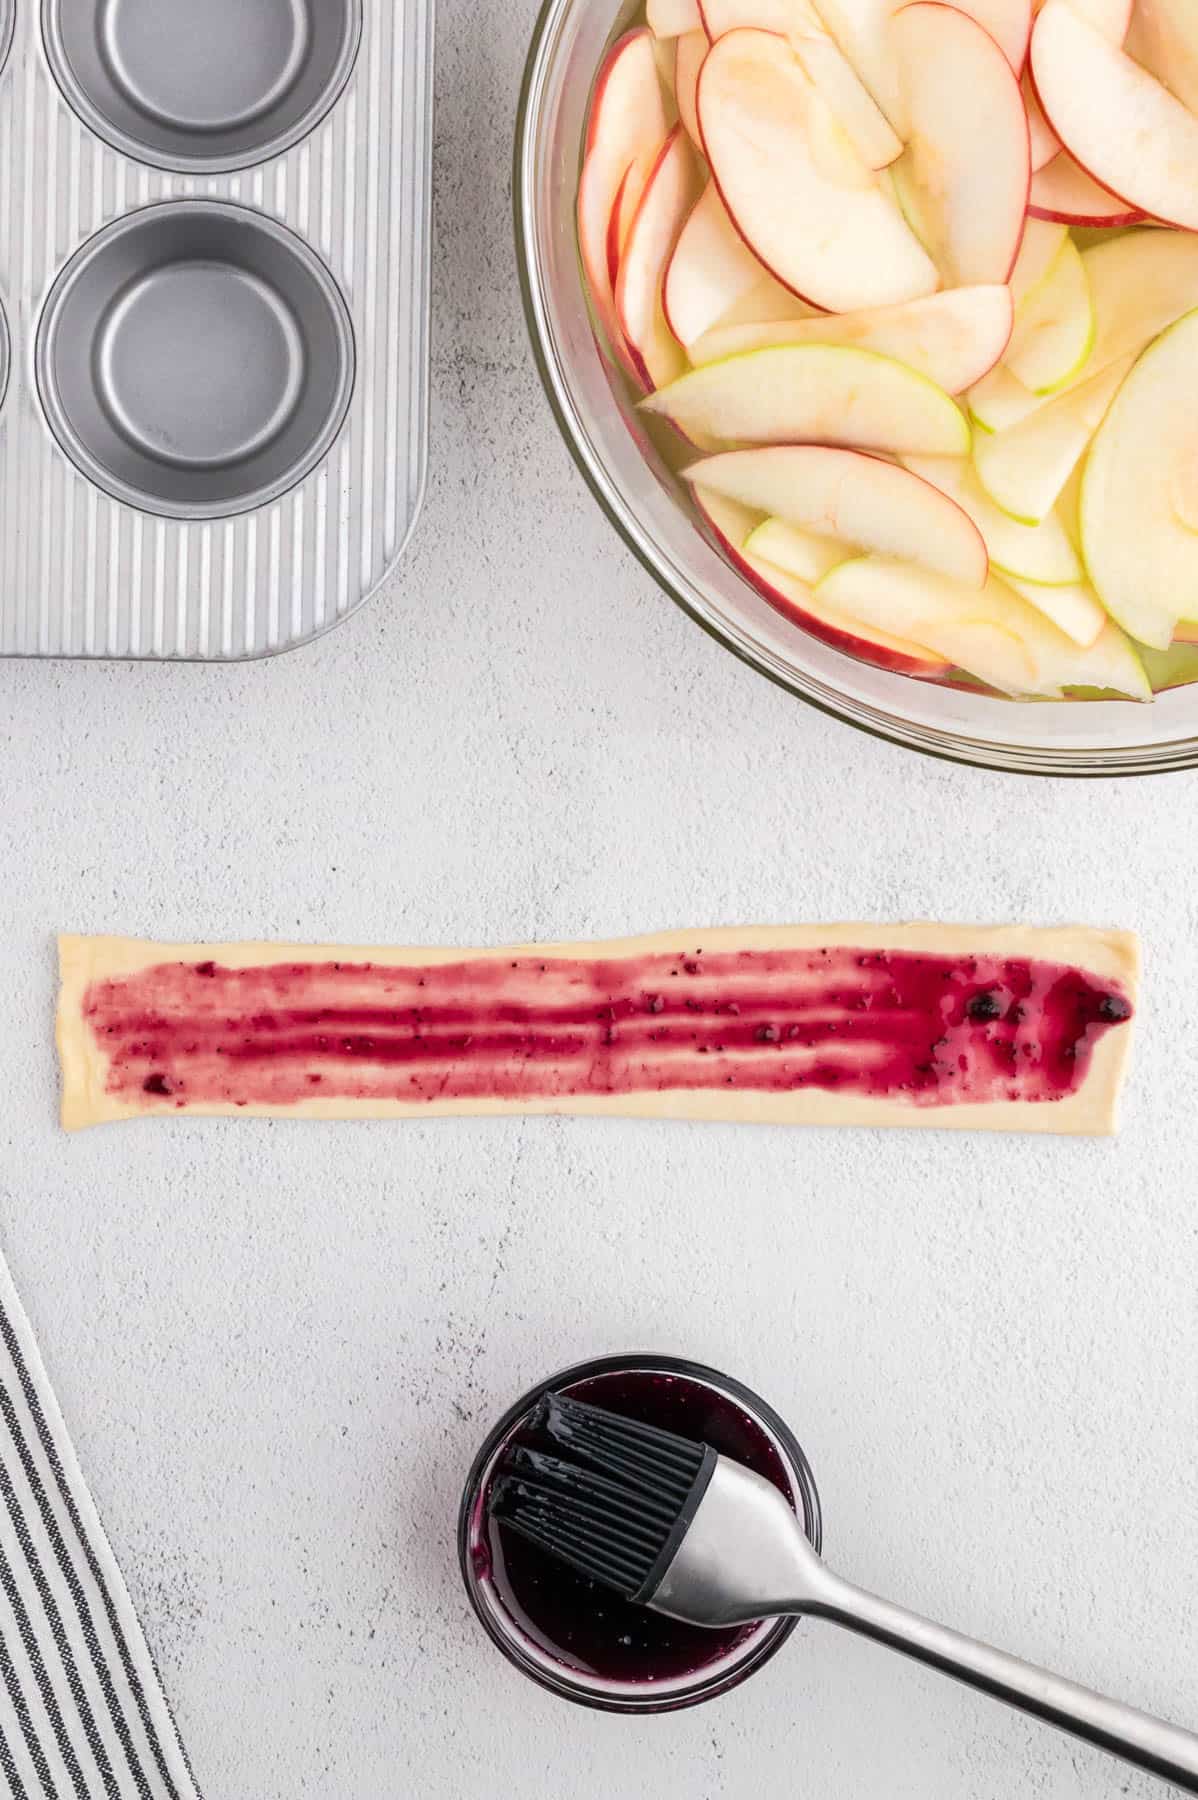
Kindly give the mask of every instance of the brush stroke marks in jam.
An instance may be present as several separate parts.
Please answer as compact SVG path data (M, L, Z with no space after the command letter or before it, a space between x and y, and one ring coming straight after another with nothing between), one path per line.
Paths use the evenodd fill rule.
M105 1061L107 1093L145 1110L207 1105L282 1107L315 1098L412 1103L505 1099L517 1103L685 1090L775 1093L819 1089L934 1106L987 1102L1052 1103L1082 1086L1097 1039L1131 1018L1132 1007L1119 985L1058 963L1021 958L942 956L860 949L746 949L705 954L697 944L673 955L466 957L434 965L301 961L232 969L213 961L171 962L91 983L83 1002L84 1019Z

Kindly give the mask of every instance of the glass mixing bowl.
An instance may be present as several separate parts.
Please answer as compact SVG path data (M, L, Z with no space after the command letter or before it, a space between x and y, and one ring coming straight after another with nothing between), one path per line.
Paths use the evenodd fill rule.
M777 614L702 535L668 463L641 428L632 397L597 343L583 285L575 228L575 207L583 137L592 84L608 41L633 12L608 0L546 0L530 46L517 123L514 182L517 252L527 317L541 376L565 439L608 518L668 595L730 651L818 709L892 742L963 763L1025 773L1082 776L1145 774L1198 766L1198 685L1161 693L1152 706L1123 701L1014 702L970 688L946 688L883 671L824 645Z

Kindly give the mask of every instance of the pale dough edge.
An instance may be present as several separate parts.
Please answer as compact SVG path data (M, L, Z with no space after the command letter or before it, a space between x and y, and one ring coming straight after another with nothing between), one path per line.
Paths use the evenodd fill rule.
M131 973L164 962L213 960L233 968L319 959L432 966L469 958L498 959L530 956L633 956L652 953L840 947L933 954L1027 956L1073 964L1100 978L1118 980L1138 1003L1141 963L1139 942L1134 933L1085 927L977 927L920 922L895 925L858 924L692 929L611 940L471 948L320 945L265 943L172 944L116 937L63 935L59 940L60 974L57 1039L63 1079L62 1124L68 1132L129 1118L170 1116L121 1101L105 1092L105 1059L87 1031L81 1004L92 981ZM566 1114L811 1125L1002 1131L1060 1135L1109 1135L1117 1129L1119 1100L1135 1027L1102 1038L1080 1091L1062 1101L1035 1105L1005 1102L935 1108L810 1089L784 1094L667 1091L642 1094L516 1101L486 1100L409 1103L400 1101L306 1100L280 1107L190 1104L187 1116L276 1116L334 1120L426 1117Z

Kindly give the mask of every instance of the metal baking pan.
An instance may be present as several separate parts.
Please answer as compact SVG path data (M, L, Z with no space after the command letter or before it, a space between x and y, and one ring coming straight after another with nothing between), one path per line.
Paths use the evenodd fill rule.
M398 561L419 508L426 468L433 0L0 0L0 655L238 660L291 649L339 623L367 599Z

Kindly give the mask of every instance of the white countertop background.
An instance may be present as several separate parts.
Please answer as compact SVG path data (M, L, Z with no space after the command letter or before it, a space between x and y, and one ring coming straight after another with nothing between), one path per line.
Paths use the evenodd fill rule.
M407 562L374 605L317 646L272 663L231 668L0 664L0 1093L0 1236L209 1800L456 1800L803 1795L805 1800L1108 1800L1157 1794L1156 1784L829 1627L808 1626L760 1676L724 1701L667 1719L613 1720L554 1702L507 1667L474 1624L459 1583L452 1538L460 1483L482 1433L522 1387L568 1360L621 1348L676 1350L741 1375L788 1415L811 1457L823 1496L828 1554L845 1574L1138 1703L1197 1726L1198 966L1198 775L1120 784L1033 783L923 761L825 720L742 668L667 603L606 527L558 437L528 354L515 281L508 194L511 125L532 0L441 0L432 469L428 500ZM179 937L456 943L617 934L672 925L912 916L1129 925L1143 932L1149 977L1123 1135L1116 1143L815 1132L556 1120L346 1126L170 1121L67 1138L56 1128L52 934L59 928Z

